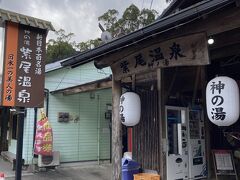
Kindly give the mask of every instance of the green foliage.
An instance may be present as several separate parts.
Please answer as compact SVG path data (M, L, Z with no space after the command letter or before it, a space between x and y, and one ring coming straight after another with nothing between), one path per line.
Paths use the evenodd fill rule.
M60 59L62 59L68 57L72 55L76 52L74 48L74 42L72 42L70 41L74 34L72 33L66 34L64 30L62 29L59 30L55 32L57 36L56 40L52 39L49 40L47 44L47 57L46 64L54 62Z
M113 9L109 9L109 10L99 17L98 16L98 21L102 21L107 30L111 30L109 29L113 30L115 27L118 20L117 19L118 14L119 16L119 12L117 10Z
M101 43L101 39L98 38L96 39L89 40L85 42L81 42L76 44L75 47L81 52L92 49L99 46Z
M131 4L124 12L121 18L118 18L118 14L119 14L117 10L113 9L109 10L97 19L101 22L102 22L108 32L109 31L112 35L113 37L117 37L120 35L128 34L129 33L137 30L154 22L157 14L157 11L148 9L145 9L139 10L138 7L133 4Z
M98 21L104 25L106 30L110 32L114 38L130 33L148 25L154 22L157 14L156 10L146 9L139 10L138 7L133 4L131 4L123 13L122 17L119 18L119 12L114 9L110 9L98 18ZM77 50L81 52L85 51L90 50L97 47L102 44L101 39L97 38L98 39L92 39L85 42L81 42L77 43L71 41L71 38L75 35L72 33L67 34L63 29L56 31L57 36L56 40L50 39L47 44L47 64L55 61L61 59L68 57L74 54Z

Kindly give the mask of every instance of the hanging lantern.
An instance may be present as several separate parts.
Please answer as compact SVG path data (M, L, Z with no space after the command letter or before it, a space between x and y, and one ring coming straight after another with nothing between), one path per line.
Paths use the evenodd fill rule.
M141 103L139 95L133 92L127 92L123 94L122 95L120 98L120 117L123 124L127 126L134 126L139 123L140 119L141 111Z
M224 76L220 76L213 79L207 84L206 91L206 97L207 111L208 117L212 123L213 123L219 126L229 126L233 124L238 120L239 116L239 89L237 84L236 81L231 78Z

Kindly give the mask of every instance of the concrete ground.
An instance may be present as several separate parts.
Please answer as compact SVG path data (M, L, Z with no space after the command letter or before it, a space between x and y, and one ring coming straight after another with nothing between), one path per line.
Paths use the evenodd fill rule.
M22 180L110 180L111 178L111 165L108 163L106 163L99 165L95 162L96 163L92 162L93 163L73 163L61 164L58 168L54 169L42 169L45 171L36 171L33 173L28 170L23 170L22 173ZM5 174L6 180L15 180L15 172L11 170L11 164L1 159L0 160L0 172L4 172Z

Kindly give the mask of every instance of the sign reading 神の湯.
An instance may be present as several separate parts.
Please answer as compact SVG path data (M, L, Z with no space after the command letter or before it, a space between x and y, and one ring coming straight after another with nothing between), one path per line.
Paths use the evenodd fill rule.
M46 42L46 30L10 22L7 21L5 31L5 42L4 61L3 76L2 85L1 104L4 106L32 107L40 107L43 105L44 97L44 76L45 64L46 48L45 50Z
M200 65L204 65L209 64L209 60L206 35L205 33L198 33L173 39L157 43L150 46L144 48L123 58L115 63L111 66L113 71L115 75L115 79L120 79L131 75L153 70L162 67L185 66Z

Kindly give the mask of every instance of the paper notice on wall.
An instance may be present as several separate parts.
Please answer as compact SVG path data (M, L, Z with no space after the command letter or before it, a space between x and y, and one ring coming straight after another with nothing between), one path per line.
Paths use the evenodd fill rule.
M232 162L231 155L230 153L215 153L215 157L216 161L217 170L233 170L233 166Z

